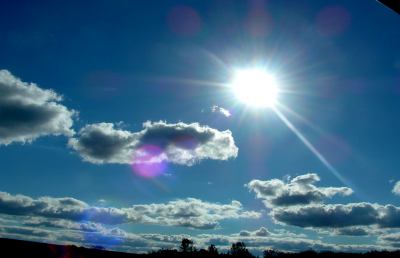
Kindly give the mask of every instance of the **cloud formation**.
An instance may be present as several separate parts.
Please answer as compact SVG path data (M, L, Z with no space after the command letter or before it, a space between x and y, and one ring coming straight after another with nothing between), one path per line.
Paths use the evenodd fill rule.
M299 206L284 208L277 208L272 210L271 215L278 222L299 227L322 228L337 228L355 226L377 226L381 228L400 228L400 208L390 204L384 205L363 202L361 203L335 204L315 204L303 206Z
M333 197L335 195L341 195L346 196L352 194L353 191L347 187L318 187L313 185L320 180L319 176L313 172L308 174L301 175L292 179L287 183L278 179L273 179L265 181L257 180L252 180L246 185L250 190L255 192L257 198L262 199L267 207L291 206L296 205L303 205L315 203L321 203L325 199Z
M186 124L181 122L172 124L160 121L158 122L152 122L148 121L143 124L144 129L138 132L131 132L116 128L114 124L110 123L101 123L88 125L81 129L76 138L71 138L69 142L69 146L78 152L84 160L94 163L110 163L129 164L143 162L142 155L149 155L146 152L148 146L160 151L151 153L151 159L146 159L145 162L153 163L157 163L165 161L177 164L190 166L204 159L225 160L236 157L238 152L231 133L229 130L221 131L206 126L202 126L197 123Z
M396 232L397 233L390 233L381 235L378 237L378 241L382 244L387 245L389 245L397 249L400 248L400 233Z
M361 202L357 203L337 204L328 204L324 203L325 200L336 195L348 196L354 191L347 187L318 187L314 184L320 180L317 174L312 173L298 176L290 180L286 183L278 179L273 179L265 181L257 180L253 180L245 186L256 193L256 197L262 200L265 206L271 209L269 213L274 222L279 224L311 229L323 234L353 236L355 237L376 235L379 232L384 232L388 230L400 228L400 208L391 204L383 205L375 203ZM246 231L241 233L248 235Z
M27 83L22 81L6 70L0 70L0 145L7 145L17 141L22 143L31 142L39 137L49 135L60 135L71 136L75 133L72 128L73 122L73 117L76 112L59 103L62 101L62 97L52 90L43 89L32 83Z
M231 219L247 218L251 219L258 218L262 215L257 212L244 210L240 202L236 201L226 204L212 203L193 198L180 199L164 203L142 204L134 205L125 208L101 207L91 206L84 202L70 197L60 198L46 197L42 197L35 199L22 195L12 195L4 192L0 192L0 213L8 215L31 216L68 220L75 222L91 222L112 225L128 223L137 223L185 227L201 229L212 229L218 227L220 220Z
M180 241L184 238L188 238L192 239L198 248L207 248L208 245L213 244L217 246L220 251L225 251L229 250L231 244L239 241L245 242L248 249L256 254L261 254L262 250L273 249L287 251L302 251L311 249L319 251L363 251L385 249L391 249L391 245L386 244L390 239L381 240L381 245L343 244L331 243L318 239L311 239L304 235L269 232L269 234L257 234L257 232L264 232L265 227L254 231L245 231L251 233L248 235L241 235L240 233L228 234L202 234L194 236L179 234L170 235L146 233L138 234L128 232L119 228L108 228L97 225L98 230L90 231L83 230L76 226L70 227L69 223L55 223L58 225L64 225L67 227L57 226L55 229L51 224L49 228L42 224L38 227L33 228L25 224L21 225L12 225L12 226L0 224L0 236L18 238L37 241L49 241L62 244L66 243L81 246L91 246L96 245L105 247L108 249L130 252L146 252L163 248L178 248Z

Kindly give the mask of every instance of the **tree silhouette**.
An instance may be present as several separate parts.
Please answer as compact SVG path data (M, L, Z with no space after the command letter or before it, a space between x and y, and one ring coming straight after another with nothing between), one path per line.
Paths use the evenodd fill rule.
M233 243L230 250L230 254L233 256L248 257L254 257L248 250L244 242L236 242L238 243Z
M265 258L278 257L283 255L284 254L276 250L272 249L268 249L268 250L263 251L263 257Z
M210 255L218 255L218 249L214 246L216 245L211 244L208 248L208 251Z
M193 241L189 239L185 238L183 238L181 242L180 249L181 251L186 253L187 252L193 252L194 250Z

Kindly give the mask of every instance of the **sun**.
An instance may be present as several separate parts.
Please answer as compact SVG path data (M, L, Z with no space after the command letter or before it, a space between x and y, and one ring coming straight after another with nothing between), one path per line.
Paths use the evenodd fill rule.
M249 69L244 69L236 70L233 77L231 84L234 93L238 100L251 107L256 108L261 108L274 107L277 102L278 93L279 91L277 82L274 76L265 70L261 68L253 68Z

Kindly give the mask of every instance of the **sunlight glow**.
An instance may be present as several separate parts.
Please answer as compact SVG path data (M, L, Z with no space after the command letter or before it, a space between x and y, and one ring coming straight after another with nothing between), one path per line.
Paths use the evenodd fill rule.
M240 101L249 106L257 108L273 107L277 102L278 90L278 86L274 76L269 73L263 69L259 68L249 69L237 70L234 75L231 85L235 95Z

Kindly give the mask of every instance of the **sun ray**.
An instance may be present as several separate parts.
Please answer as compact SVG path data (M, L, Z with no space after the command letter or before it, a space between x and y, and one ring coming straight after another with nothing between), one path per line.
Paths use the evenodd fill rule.
M275 106L273 109L274 111L284 124L295 134L312 153L323 163L326 168L344 184L348 186L351 186L350 182L349 182L341 175L337 169L333 167L330 163L314 146L293 124L288 120L284 114L279 111Z
M278 102L277 105L278 106L283 109L291 115L295 117L303 123L312 129L312 130L321 135L326 136L327 134L324 130L314 124L309 120L307 118L296 112L287 106L282 103Z

